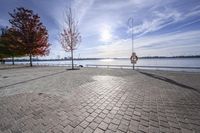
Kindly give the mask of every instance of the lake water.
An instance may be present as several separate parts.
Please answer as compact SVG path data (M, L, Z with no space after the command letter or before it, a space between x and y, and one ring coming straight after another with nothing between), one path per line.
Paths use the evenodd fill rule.
M200 58L165 58L160 59L156 58L158 59L139 59L136 65L137 66L163 66L180 67L200 67ZM88 64L101 65L132 65L129 59L104 59L100 60L76 60L73 62L77 65L83 65L84 67ZM39 64L40 65L60 65L71 64L71 61L34 61L33 64L35 65ZM162 70L170 70L181 71L179 70L188 71L200 71L200 69L192 70L194 69L176 69L166 68L162 68ZM16 62L16 64L25 64L30 62ZM150 69L150 68L144 68L146 69ZM9 64L12 62L8 62ZM155 69L156 68L152 68L151 69ZM131 69L130 67L129 69ZM156 69L158 69L157 67ZM161 69L160 67L159 69Z

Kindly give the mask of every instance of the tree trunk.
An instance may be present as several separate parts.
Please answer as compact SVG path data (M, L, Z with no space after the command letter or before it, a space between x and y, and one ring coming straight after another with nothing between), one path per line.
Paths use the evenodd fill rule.
M32 55L30 54L29 58L30 56L30 65L32 68Z
M71 50L71 55L72 65L72 69L74 69L74 65L73 58L73 50Z
M16 64L14 62L14 56L12 56L12 65Z

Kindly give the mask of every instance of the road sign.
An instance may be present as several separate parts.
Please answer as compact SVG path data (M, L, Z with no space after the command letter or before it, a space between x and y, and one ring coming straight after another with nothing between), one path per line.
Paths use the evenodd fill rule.
M138 59L138 58L135 52L133 52L130 58L132 64L136 64Z

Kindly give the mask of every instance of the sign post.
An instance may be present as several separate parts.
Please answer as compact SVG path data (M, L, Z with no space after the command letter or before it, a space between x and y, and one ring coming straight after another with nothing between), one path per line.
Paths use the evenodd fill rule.
M132 39L132 54L130 60L131 58L131 62L133 65L133 71L135 69L135 65L138 59L135 52L134 51L134 39L133 26L133 18L132 17L128 19L128 25L130 29L131 27ZM136 61L135 62L135 60L136 60Z
M138 58L135 52L133 52L130 58L131 62L133 65L133 71L135 69L135 65L137 62Z

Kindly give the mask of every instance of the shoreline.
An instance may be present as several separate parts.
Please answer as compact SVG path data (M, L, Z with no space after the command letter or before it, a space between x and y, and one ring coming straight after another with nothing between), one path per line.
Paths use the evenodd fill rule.
M185 73L200 74L200 70L196 69L183 69L183 68L181 69L177 68L177 70L175 66L175 68L166 68L168 69L164 68L140 68L136 66L135 65L135 70L152 71L170 72ZM2 70L11 68L15 69L13 68L22 68L29 67L31 68L28 63L26 64L17 64L13 65L9 64L0 64L0 70ZM42 64L38 65L40 64L33 64L32 68L41 67L64 67L69 68L71 67L70 64ZM86 68L92 68L109 69L116 69L129 70L131 71L132 69L130 64L130 68L123 67L123 68L118 67L114 67L116 65L112 65L110 66L114 66L112 67L106 67L110 65L102 65L103 67L99 66L101 67L91 67L83 66L84 67L75 66L81 69ZM116 66L118 66L117 64ZM121 66L120 64L119 66ZM126 66L125 64L124 66Z

